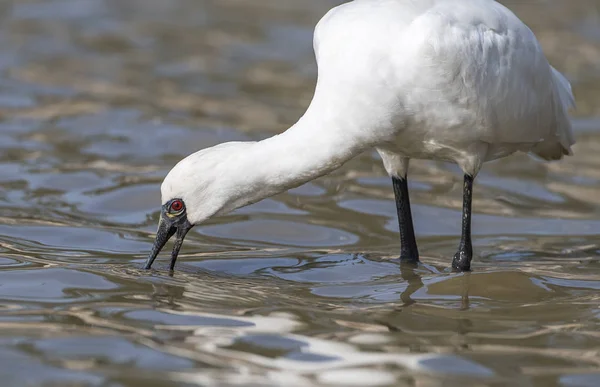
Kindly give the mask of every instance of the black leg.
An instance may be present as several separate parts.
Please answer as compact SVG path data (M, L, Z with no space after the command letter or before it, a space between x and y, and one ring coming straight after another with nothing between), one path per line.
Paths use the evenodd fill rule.
M400 229L401 245L401 253L400 260L406 262L415 263L419 261L419 255L414 232L407 182L406 178L400 178L392 177L395 196L397 211Z
M455 255L452 264L452 268L457 271L470 271L470 264L472 259L473 253L471 237L471 215L472 201L473 177L469 175L464 175L463 199L462 222L462 235L458 251Z

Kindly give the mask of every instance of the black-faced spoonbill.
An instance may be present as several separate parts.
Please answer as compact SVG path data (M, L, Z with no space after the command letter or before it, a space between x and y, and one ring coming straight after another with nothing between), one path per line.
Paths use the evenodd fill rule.
M199 151L182 160L167 175L161 187L162 207L157 235L146 265L148 270L169 238L177 234L170 265L172 270L185 235L194 225L300 185L335 170L363 151L374 148L379 152L386 170L393 182L400 228L402 261L418 262L419 256L413 228L407 183L407 172L410 158L443 160L458 164L464 172L464 198L461 241L452 263L454 270L468 271L472 260L471 227L471 205L473 181L484 162L504 157L518 151L529 152L547 160L556 160L570 154L574 141L567 110L575 103L569 82L548 63L533 32L509 10L493 0L357 0L331 9L315 28L314 48L318 65L318 78L313 99L305 114L286 132L258 142L230 142Z

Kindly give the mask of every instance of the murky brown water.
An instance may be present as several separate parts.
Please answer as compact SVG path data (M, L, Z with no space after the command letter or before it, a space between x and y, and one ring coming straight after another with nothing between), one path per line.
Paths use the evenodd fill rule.
M424 265L415 270L402 269L392 260L400 250L391 184L374 154L363 155L332 175L194 229L188 237L174 277L168 277L163 259L152 274L139 269L150 247L158 215L160 181L176 161L195 150L229 140L259 139L284 129L300 116L311 97L315 75L311 38L313 25L335 1L291 0L34 0L0 2L0 378L3 386L24 386L345 385L449 385L600 386L600 109L600 0L507 1L534 28L553 63L572 80L579 108L573 119L577 130L576 156L560 163L542 164L522 155L488 165L477 180L474 203L475 271L467 276L447 270L458 243L462 177L456 168L441 163L415 162L411 169L413 208Z

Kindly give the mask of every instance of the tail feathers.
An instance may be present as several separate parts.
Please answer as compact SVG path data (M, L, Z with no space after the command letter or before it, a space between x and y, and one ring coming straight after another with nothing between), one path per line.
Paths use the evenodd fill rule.
M535 146L532 150L533 153L546 160L557 160L566 155L573 155L571 147L575 142L574 136L568 114L568 110L575 107L575 101L570 84L566 78L559 72L551 66L553 78L554 88L554 107L556 137L543 141Z
M565 156L569 156L573 154L570 146L566 147L560 142L555 142L544 141L533 147L532 152L543 159L549 161L560 160Z

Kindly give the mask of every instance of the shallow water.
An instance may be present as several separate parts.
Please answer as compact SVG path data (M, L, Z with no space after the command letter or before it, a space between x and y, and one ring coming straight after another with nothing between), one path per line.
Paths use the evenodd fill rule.
M36 0L1 2L0 69L0 377L3 386L362 385L455 385L600 386L600 241L600 103L600 1L506 1L535 30L553 64L571 78L579 107L573 118L577 133L576 156L559 163L543 164L521 154L486 166L476 182L474 202L474 273L463 275L448 270L459 236L462 178L456 167L428 161L411 164L411 190L422 265L415 270L396 264L399 242L391 184L375 154L364 154L329 176L195 228L188 236L174 276L168 276L165 254L152 272L140 270L152 242L159 211L159 183L175 162L192 151L224 141L260 139L285 129L299 117L311 98L316 71L311 46L312 26L335 1L311 0L209 1L111 0Z

